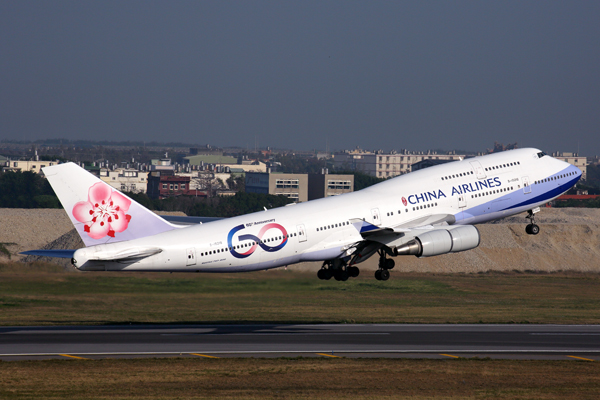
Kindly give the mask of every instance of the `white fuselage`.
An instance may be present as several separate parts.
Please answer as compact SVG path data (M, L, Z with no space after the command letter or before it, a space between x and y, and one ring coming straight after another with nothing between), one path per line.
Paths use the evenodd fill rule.
M265 269L307 261L329 260L343 255L355 244L364 240L361 231L383 227L406 227L407 231L430 224L435 216L449 216L444 223L464 225L480 223L530 210L546 203L571 188L581 178L581 171L576 167L545 155L540 157L540 150L528 148L471 158L436 166L397 177L357 192L312 201L178 229L130 241L87 247L76 252L77 267L83 270L129 270L215 272L232 272ZM87 261L97 253L117 253L138 247L144 249L160 249L159 253L138 259L123 261Z

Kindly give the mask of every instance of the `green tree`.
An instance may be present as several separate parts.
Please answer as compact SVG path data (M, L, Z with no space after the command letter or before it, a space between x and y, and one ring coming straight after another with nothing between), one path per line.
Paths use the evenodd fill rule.
M29 171L21 172L8 171L0 174L0 207L7 208L61 208L58 200L47 180L35 173Z
M587 166L587 171L585 184L596 188L600 188L600 165L596 164L591 164Z

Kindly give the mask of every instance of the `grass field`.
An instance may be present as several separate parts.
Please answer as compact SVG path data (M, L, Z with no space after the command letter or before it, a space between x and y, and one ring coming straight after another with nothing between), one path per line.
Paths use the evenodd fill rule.
M240 274L195 274L72 272L53 265L12 263L0 266L0 325L11 325L158 323L474 323L521 323L600 324L600 275L567 273L546 274L496 273L467 275L455 274L407 274L394 271L388 282L377 281L369 274L344 282L317 280L316 274L279 270Z
M405 274L394 271L390 282L375 281L370 274L346 282L320 281L312 274L281 270L240 274L77 273L50 265L13 263L0 266L0 325L17 325L148 323L317 323L321 322L394 323L600 323L600 274L540 274L500 273L465 275ZM365 399L379 398L526 399L600 399L600 363L581 361L536 361L457 359L444 360L311 358L249 359L162 358L150 359L13 361L0 363L0 399L56 399L61 398L102 399L140 398L148 399L195 398L255 399L340 398Z
M600 399L600 363L569 361L451 360L362 359L174 359L100 360L96 361L72 360L0 362L0 398L5 399L113 399L133 398L156 399L218 398L229 399L325 399L350 398L354 399L397 398L425 399L438 398L469 399Z

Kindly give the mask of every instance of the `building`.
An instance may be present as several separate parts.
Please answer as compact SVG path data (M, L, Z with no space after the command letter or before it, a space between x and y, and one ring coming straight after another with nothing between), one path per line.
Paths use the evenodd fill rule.
M233 170L244 172L267 172L267 165L263 162L256 160L241 160L241 162L235 157L219 155L198 155L194 156L189 156L184 158L184 163L187 165L196 166L213 171L226 172Z
M336 170L343 171L356 171L380 178L387 178L407 173L419 169L433 165L439 161L456 161L466 158L466 155L461 155L451 152L440 154L434 151L420 152L413 152L406 150L399 152L392 151L387 154L380 150L373 152L363 150L357 147L355 150L347 150L342 152L334 153L332 157L333 164ZM553 157L571 164L582 170L582 179L586 180L587 172L587 158L579 156L578 153L564 152L556 152L552 154ZM424 162L415 168L412 168L413 164Z
M163 158L165 159L152 159L150 164L149 166L149 170L152 171L167 172L174 173L175 169L175 165L171 164L171 159L167 158Z
M105 168L101 168L99 172L99 178L113 187L121 191L139 193L146 193L148 184L148 173L139 171L135 169L124 169L122 168L114 170L109 170Z
M334 167L338 170L356 171L380 178L387 178L411 172L411 166L418 162L426 160L443 160L454 161L466 157L463 155L458 155L453 152L449 152L445 154L441 154L431 151L425 153L421 152L412 152L404 150L399 153L394 151L385 154L383 151L370 152L358 148L354 150L334 153L332 159Z
M308 179L308 200L310 200L338 195L351 192L354 190L354 175L327 174L325 170L324 173L318 174L309 174Z
M266 173L246 172L245 191L249 193L257 193L278 195L282 195L294 200L296 202L303 202L308 201L308 174L302 174Z
M433 159L425 159L427 160L420 161L416 163L412 164L411 169L412 172L430 167L450 162L454 161L453 160Z
M285 196L297 202L303 202L314 199L337 195L345 193L352 192L354 188L354 175L334 175L325 173L319 174L298 174L276 173L246 173L245 190L249 193L259 193Z
M59 160L49 161L13 160L7 160L4 164L6 165L3 170L8 171L22 172L29 171L34 172L40 174L42 173L42 168L59 164Z
M578 153L568 152L554 152L551 157L564 161L573 165L579 168L582 172L582 179L585 180L587 176L587 157L583 157L578 155Z
M190 189L190 184L191 178L188 176L179 176L156 173L156 174L151 173L148 178L147 193L150 198L157 199L162 199L175 196L186 195L195 195L194 191Z

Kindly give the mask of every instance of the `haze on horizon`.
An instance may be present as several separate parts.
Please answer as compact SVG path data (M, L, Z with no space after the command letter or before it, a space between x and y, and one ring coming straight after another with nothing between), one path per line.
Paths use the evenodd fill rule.
M539 147L547 151L578 151L587 157L600 153L600 1L412 2L306 1L301 2L243 1L102 1L4 1L0 1L0 89L0 139L31 140L53 138L120 141L131 140L195 143L254 148L256 137L259 146L299 149L347 149L359 146L366 149L459 149L479 151L492 147L494 141Z

